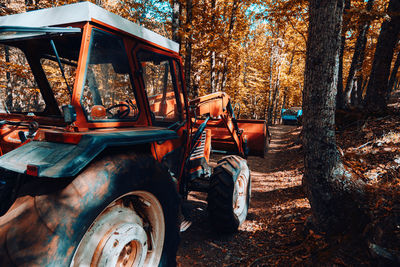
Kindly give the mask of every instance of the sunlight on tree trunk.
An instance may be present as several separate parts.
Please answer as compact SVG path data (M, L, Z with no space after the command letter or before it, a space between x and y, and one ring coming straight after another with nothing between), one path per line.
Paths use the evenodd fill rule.
M388 98L390 97L390 93L393 91L395 84L396 77L398 73L400 65L400 50L397 55L395 63L393 69L392 69L388 85Z
M344 92L344 100L343 107L349 107L351 101L350 96L352 94L354 83L356 82L358 75L361 70L363 64L367 39L367 35L370 27L370 20L366 21L368 22L363 22L359 27L358 31L358 35L351 64L348 75L346 85ZM369 0L366 6L366 11L370 12L374 3L374 0ZM362 95L361 85L357 84L357 90L361 90Z
M388 79L389 79L391 63L394 55L394 49L399 38L400 28L400 0L390 0L387 12L390 17L391 16L389 20L385 20L382 25L377 44L370 76L370 80L368 84L365 102L365 108L372 113L381 113L385 112L387 105Z
M342 163L336 146L335 133L335 122L334 118L335 112L337 83L343 9L343 0L310 0L309 32L307 46L306 67L304 81L303 108L304 113L303 124L304 137L303 135L305 162L305 168L303 180L311 206L314 226L319 230L330 233L342 232L346 227L354 226L354 220L358 221L357 208L347 191L358 187L351 184L351 175L345 169Z

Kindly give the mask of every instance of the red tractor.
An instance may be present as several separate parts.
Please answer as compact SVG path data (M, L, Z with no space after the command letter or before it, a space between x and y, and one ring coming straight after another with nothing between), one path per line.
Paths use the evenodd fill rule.
M245 159L248 154L264 155L268 142L268 134L265 121L240 120L235 117L229 97L223 93L212 94L189 102L185 88L179 47L176 43L92 4L86 2L65 6L0 17L0 217L0 266L173 266L179 241L180 219L180 204L192 190L208 192L208 211L212 225L217 231L234 232L246 218L250 199L250 173ZM227 154L212 171L209 165L211 148Z

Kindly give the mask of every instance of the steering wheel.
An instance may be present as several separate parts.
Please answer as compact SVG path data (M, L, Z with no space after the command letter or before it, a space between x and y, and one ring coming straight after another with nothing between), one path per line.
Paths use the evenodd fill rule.
M120 104L113 105L106 109L106 113L111 116L109 117L111 118L124 118L128 116L130 112L130 106L127 104L120 103ZM120 108L122 107L125 109L122 111L118 110L115 114L111 112L111 110L116 108Z

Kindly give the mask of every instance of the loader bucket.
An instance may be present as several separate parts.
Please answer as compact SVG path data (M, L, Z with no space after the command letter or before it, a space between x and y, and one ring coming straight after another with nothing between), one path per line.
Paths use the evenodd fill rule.
M238 119L237 121L240 129L243 129L243 135L245 135L247 139L247 146L249 149L249 155L258 156L264 157L268 147L270 141L270 137L266 121L262 120Z

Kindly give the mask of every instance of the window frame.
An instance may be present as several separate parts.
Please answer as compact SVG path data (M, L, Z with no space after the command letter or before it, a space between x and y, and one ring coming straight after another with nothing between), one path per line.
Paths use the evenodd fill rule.
M125 41L124 36L108 31L104 29L91 26L89 31L90 39L84 68L85 68L80 91L80 95L79 102L81 109L86 120L88 124L108 123L123 122L125 123L136 122L139 120L141 113L141 104L139 100L133 77L131 66L129 62L129 55L127 47ZM83 100L86 80L87 78L88 70L93 42L94 34L97 31L115 37L121 40L123 45L129 66L129 70L128 74L132 92L136 102L137 110L138 110L137 115L133 118L121 118L109 119L95 120L89 119L89 117L84 104L83 105Z
M174 91L175 98L177 105L177 110L178 114L177 118L172 121L167 121L157 120L152 116L150 116L152 124L156 126L169 126L174 124L177 122L181 122L185 121L184 111L184 107L180 97L181 91L184 88L179 89L178 84L176 79L179 78L174 64L178 64L178 59L169 53L165 53L164 51L150 47L146 45L139 45L132 50L132 54L138 69L138 73L137 78L138 76L140 81L139 84L141 85L145 95L150 114L152 114L152 111L150 107L150 103L148 94L146 89L144 75L142 66L138 58L138 54L141 52L149 52L154 54L158 54L164 56L168 58L170 75L171 75L172 84Z

